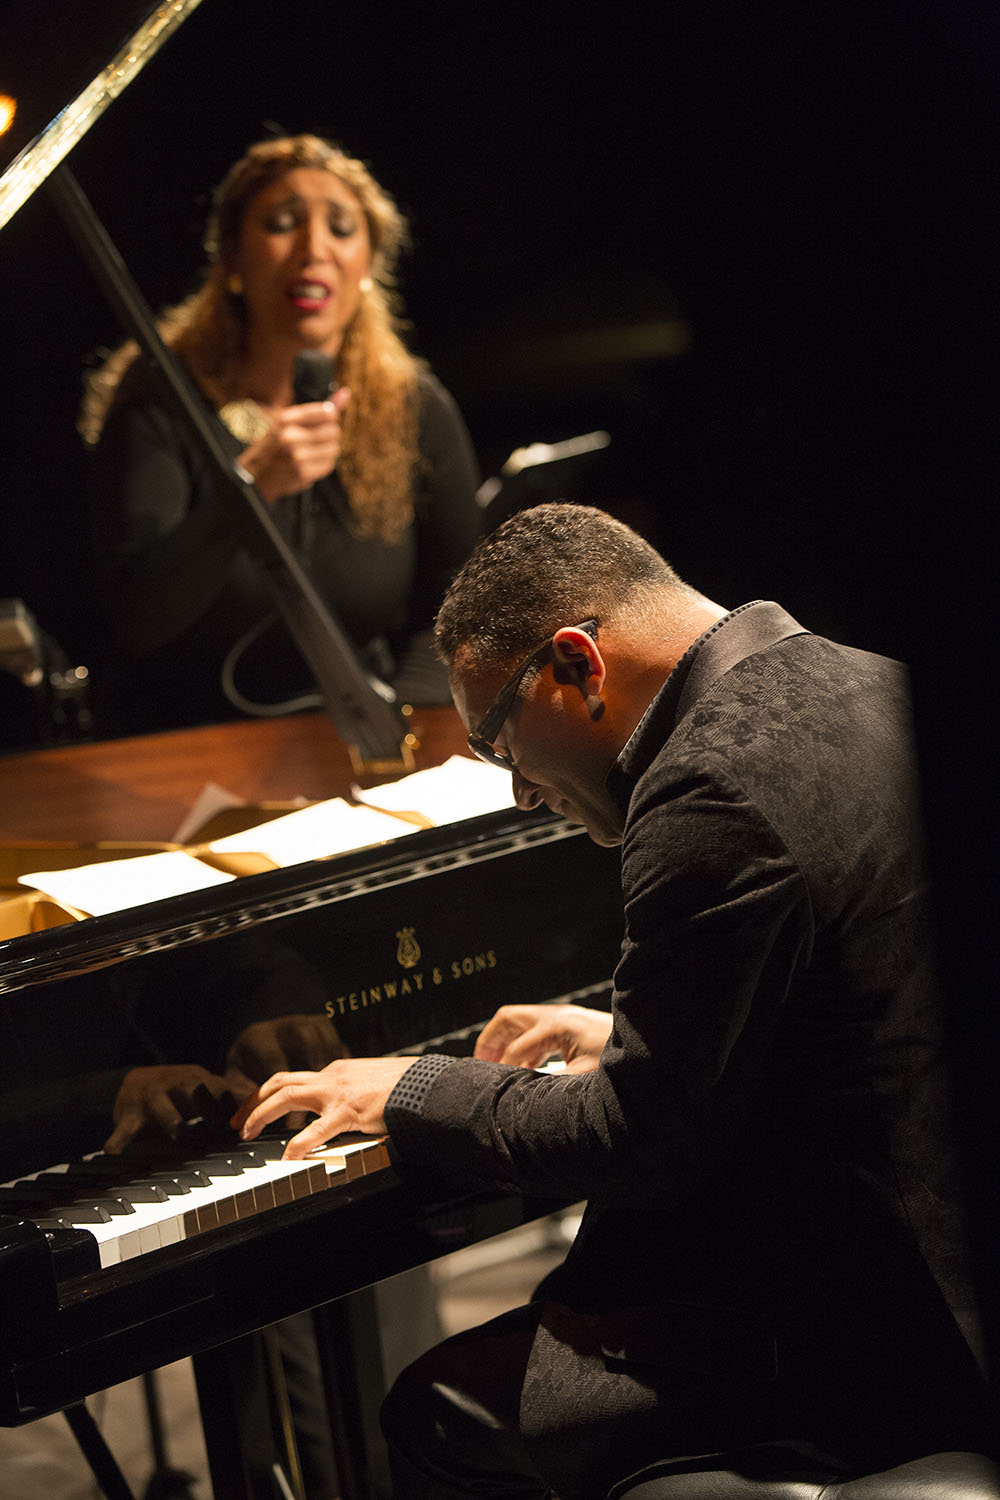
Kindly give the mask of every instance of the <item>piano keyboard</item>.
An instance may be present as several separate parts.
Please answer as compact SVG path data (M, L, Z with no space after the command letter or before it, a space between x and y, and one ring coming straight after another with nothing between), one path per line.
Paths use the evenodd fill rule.
M270 1138L197 1157L191 1161L157 1164L128 1178L129 1163L98 1153L75 1164L63 1164L0 1186L0 1211L31 1221L43 1231L84 1230L95 1240L102 1269L314 1194L382 1169L389 1160L384 1138L353 1138L338 1138L299 1162L281 1160L285 1140Z

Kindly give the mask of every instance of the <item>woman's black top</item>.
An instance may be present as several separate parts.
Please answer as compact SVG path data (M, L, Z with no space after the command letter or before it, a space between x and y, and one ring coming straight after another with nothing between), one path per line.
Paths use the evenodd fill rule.
M229 518L231 501L220 499L210 459L160 402L147 371L139 361L128 371L91 460L90 503L97 581L111 649L102 678L113 686L103 711L117 733L231 719L238 711L222 690L222 672L227 659L239 698L266 705L293 701L314 691L309 671L274 607L259 567L247 554ZM430 373L420 373L419 467L413 482L414 522L394 543L357 536L349 502L336 471L303 494L286 496L270 507L271 517L368 666L393 683L402 702L447 703L447 678L431 647L431 624L445 589L471 550L480 531L476 463L468 433L453 398ZM224 440L235 458L246 445L225 432Z

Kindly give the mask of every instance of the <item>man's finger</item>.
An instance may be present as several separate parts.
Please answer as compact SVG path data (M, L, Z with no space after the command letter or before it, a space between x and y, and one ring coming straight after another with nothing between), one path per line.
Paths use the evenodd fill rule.
M560 1050L558 1036L550 1026L538 1023L514 1038L506 1048L500 1060L520 1067L534 1067L544 1062L555 1052Z
M311 1122L288 1142L283 1155L285 1160L296 1160L304 1158L312 1150L324 1144L339 1132L321 1117Z
M302 1087L289 1082L276 1083L276 1078L289 1079L295 1075L277 1075L263 1084L251 1098L243 1103L231 1118L231 1123L244 1139L253 1139L268 1124L288 1113L293 1108L301 1108L306 1101L301 1098Z

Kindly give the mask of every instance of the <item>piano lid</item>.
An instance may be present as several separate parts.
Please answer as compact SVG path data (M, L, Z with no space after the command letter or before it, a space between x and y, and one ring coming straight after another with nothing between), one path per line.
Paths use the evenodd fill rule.
M101 5L81 7L78 0L49 1L41 10L23 4L6 8L0 20L0 225L1 229L196 7L201 0L164 0L151 6L150 0L101 0Z

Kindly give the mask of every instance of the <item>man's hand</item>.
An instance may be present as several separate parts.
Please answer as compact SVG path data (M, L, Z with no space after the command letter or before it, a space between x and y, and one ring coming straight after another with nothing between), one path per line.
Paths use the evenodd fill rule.
M175 1138L184 1122L195 1117L222 1122L231 1111L233 1102L244 1096L252 1086L248 1080L224 1079L196 1065L174 1065L137 1066L127 1073L119 1089L113 1108L114 1130L102 1148L109 1154L117 1154L145 1128L158 1128L171 1138Z
M341 417L351 395L343 387L326 401L288 407L279 411L272 417L270 429L240 454L239 462L250 474L264 499L270 504L285 495L301 492L333 471L339 459L341 448Z
M250 1024L236 1039L227 1054L227 1078L231 1080L235 1100L243 1099L276 1073L308 1070L317 1071L335 1059L347 1056L348 1051L331 1020L323 1014L316 1012L283 1016ZM308 1115L305 1110L288 1111L286 1129L299 1132L307 1122Z
M385 1132L384 1107L391 1091L405 1071L415 1061L414 1057L339 1059L318 1072L277 1072L240 1106L230 1122L244 1140L254 1140L265 1126L287 1115L303 1111L314 1112L318 1117L292 1138L285 1150L286 1159L302 1159L311 1150L344 1132L378 1136Z
M475 1056L480 1059L529 1068L538 1067L557 1054L565 1060L567 1073L584 1073L595 1069L611 1031L611 1014L570 1004L513 1004L501 1007L483 1029L476 1043Z

